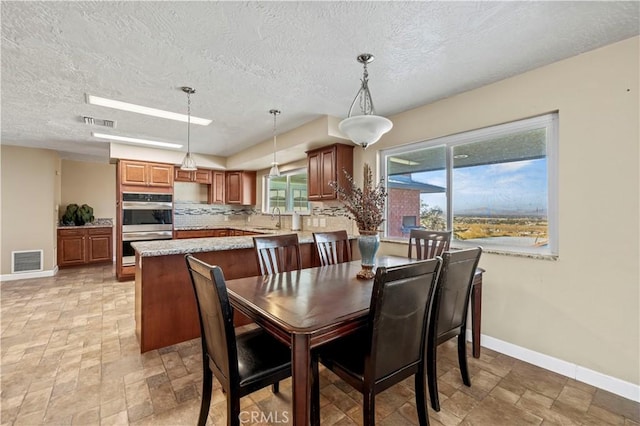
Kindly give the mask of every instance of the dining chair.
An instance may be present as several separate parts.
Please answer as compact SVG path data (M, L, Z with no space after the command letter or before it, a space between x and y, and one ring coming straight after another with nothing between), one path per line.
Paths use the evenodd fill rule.
M470 378L467 364L466 345L466 327L469 302L474 276L482 251L482 247L444 252L442 267L434 295L427 339L427 372L431 405L436 412L440 410L437 386L436 358L437 346L457 336L459 366L463 382L467 386L471 386Z
M411 229L409 238L408 255L409 258L422 259L430 259L437 256L441 256L443 252L449 249L452 233L451 231L436 231L417 229ZM415 257L413 254L413 248L415 245Z
M227 425L240 425L240 398L270 385L275 394L279 391L278 382L291 376L291 350L260 328L236 335L233 320L233 310L230 304L222 269L216 266L212 266L188 254L185 257L197 303L200 325L203 360L203 380L202 397L198 425L204 426L207 420L212 394L213 375L218 379L227 398Z
M375 425L375 395L413 375L415 380L416 405L420 425L429 425L426 402L426 377L424 357L425 340L428 327L429 308L436 285L441 263L440 257L420 262L392 267L379 267L376 272L367 323L364 329L319 347L312 355L312 423L316 426L320 423L318 362L322 364L363 395L363 425Z
M314 232L313 234L314 244L317 251L321 266L331 265L351 261L351 246L346 230L338 230L340 231L326 232Z
M261 275L267 275L301 269L301 259L298 234L287 234L285 235L273 235L257 236L253 237L254 246Z

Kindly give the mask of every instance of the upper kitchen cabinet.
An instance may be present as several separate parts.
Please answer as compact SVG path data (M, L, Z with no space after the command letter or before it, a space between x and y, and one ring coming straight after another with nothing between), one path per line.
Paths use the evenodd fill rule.
M212 170L199 169L194 171L186 171L176 167L175 170L174 180L182 182L192 182L204 184L212 184Z
M213 170L211 172L212 178L212 182L210 187L209 202L211 204L225 204L225 184L226 180L224 171L219 171Z
M256 205L256 171L227 171L225 177L226 182L225 195L226 204Z
M337 181L340 186L346 187L348 184L343 169L353 176L353 145L335 144L306 152L307 153L308 175L308 201L314 201L335 200L337 197L335 191L328 183L332 181Z
M173 186L174 170L174 166L170 164L155 163L127 160L120 160L119 164L120 170L120 185L130 185L152 187L167 187L171 188Z

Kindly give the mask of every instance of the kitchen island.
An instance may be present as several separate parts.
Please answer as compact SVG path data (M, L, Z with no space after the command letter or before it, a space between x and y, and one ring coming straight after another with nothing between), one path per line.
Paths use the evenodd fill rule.
M136 242L132 244L135 251L135 309L136 333L142 353L192 339L200 336L200 330L195 299L184 257L189 253L207 263L221 267L226 280L260 275L251 236L235 236L229 237L195 238L188 239ZM296 232L299 238L302 263L303 268L318 266L319 262L313 244L313 236L311 232ZM289 234L295 231L245 227L244 230L266 234ZM233 319L237 326L248 323L248 319L237 312ZM355 237L351 237L354 256L358 256L358 251L355 247Z

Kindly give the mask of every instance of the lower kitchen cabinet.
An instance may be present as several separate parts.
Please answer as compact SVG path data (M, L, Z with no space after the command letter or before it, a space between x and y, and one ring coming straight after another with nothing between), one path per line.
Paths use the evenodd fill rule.
M58 229L57 236L57 259L58 267L61 268L79 265L96 263L109 262L113 262L113 246L112 227L94 227L90 228L79 227L68 229Z

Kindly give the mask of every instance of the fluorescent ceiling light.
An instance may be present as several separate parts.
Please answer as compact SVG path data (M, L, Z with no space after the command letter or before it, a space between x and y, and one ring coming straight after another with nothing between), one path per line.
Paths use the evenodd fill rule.
M156 146L166 148L180 149L184 145L171 143L155 141L136 138L98 133L92 133L92 136L98 138L118 141L127 142L138 144Z
M421 163L413 161L401 158L394 157L390 157L388 161L400 164L414 166L414 165L418 165Z
M184 122L188 122L188 115L171 112L128 103L109 99L86 94L86 103L132 112ZM212 120L192 116L190 117L191 123L206 126L210 124Z

